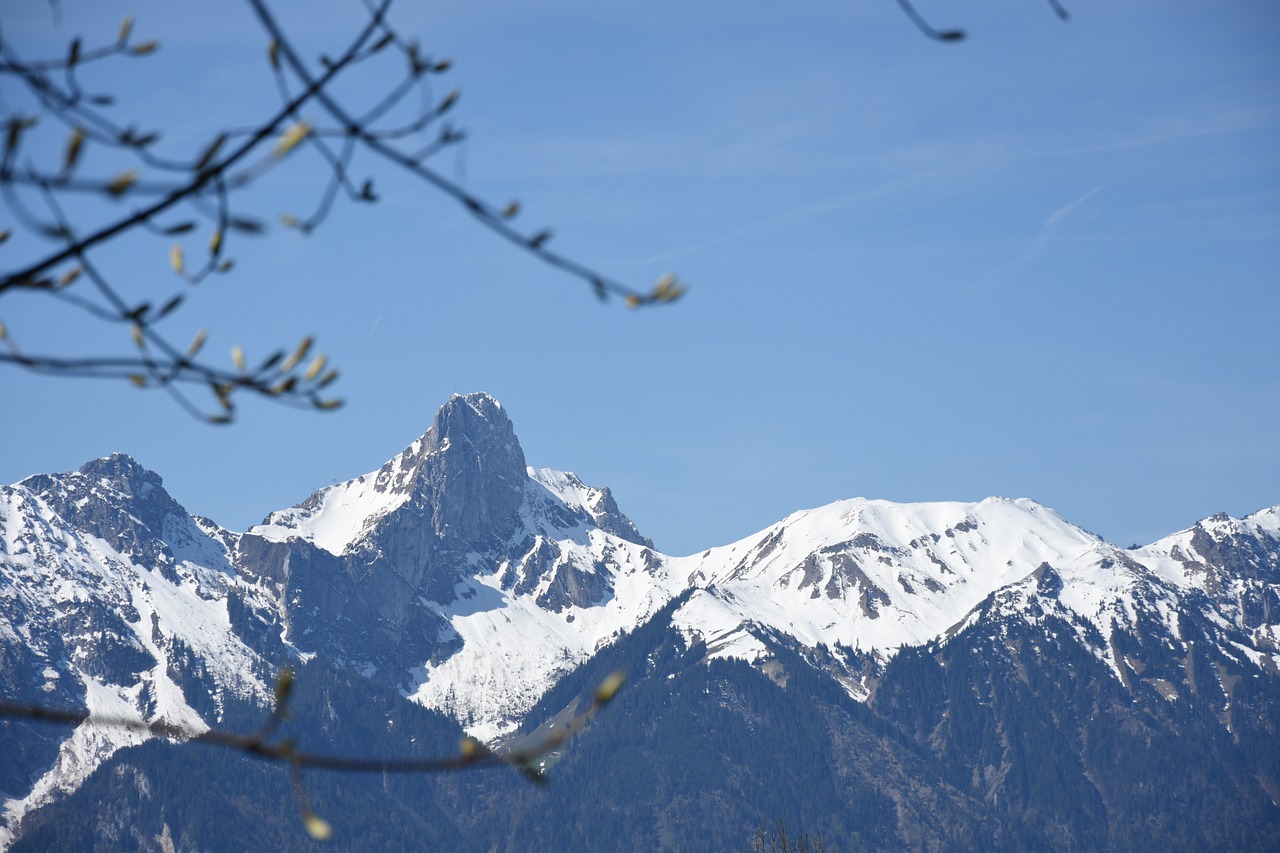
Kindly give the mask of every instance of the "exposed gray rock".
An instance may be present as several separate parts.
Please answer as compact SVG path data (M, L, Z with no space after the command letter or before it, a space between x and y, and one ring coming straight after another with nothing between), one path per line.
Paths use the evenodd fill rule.
M605 602L613 593L613 588L607 575L598 568L593 572L584 571L567 562L562 562L556 569L552 582L536 600L539 606L557 612L561 612L571 606L584 607L596 606Z
M75 473L56 475L41 474L30 477L18 484L40 498L68 524L102 539L119 552L145 564L167 571L177 559L194 551L212 559L202 560L211 567L230 568L218 556L223 549L164 488L161 477L140 465L131 457L121 452L88 462Z
M379 516L373 517L339 556L303 538L272 533L272 540L251 532L240 537L236 562L242 574L274 590L286 636L299 649L356 665L384 683L400 686L425 660L441 661L460 648L460 641L441 613L470 588L467 582L477 574L505 566L502 587L520 595L543 589L538 603L557 612L568 606L592 606L608 599L613 590L606 570L589 571L567 564L553 535L570 535L583 541L593 527L639 544L650 544L620 510L608 489L591 489L571 475L564 475L587 500L585 506L570 506L530 479L524 455L507 413L486 393L452 397L438 412L428 432L371 476L374 494L402 498ZM320 490L294 509L272 514L267 522L287 529L322 511L330 490ZM263 614L235 612L243 630L265 634L275 627Z

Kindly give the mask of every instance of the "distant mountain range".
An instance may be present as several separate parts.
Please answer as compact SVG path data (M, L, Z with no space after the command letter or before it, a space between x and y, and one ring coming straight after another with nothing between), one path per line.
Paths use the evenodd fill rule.
M358 849L375 836L390 850L436 845L479 850L743 850L758 819L784 818L798 832L821 832L836 849L1280 849L1280 506L1236 520L1220 514L1140 549L1116 548L1029 499L899 504L858 498L799 512L741 541L685 557L662 555L621 510L607 488L589 487L571 473L528 467L506 411L487 394L451 397L426 433L375 472L321 490L242 533L185 512L154 474L121 453L0 489L0 694L9 700L199 726L250 727L260 720L280 665L302 666L298 737L348 753L358 743L415 754L432 742L447 751L463 729L491 743L532 730L574 705L611 668L624 667L633 681L618 702L561 755L545 791L503 774L435 777L424 783L333 784L334 845ZM0 720L0 847L198 850L306 847L279 779L241 758L86 724L70 731L20 720Z

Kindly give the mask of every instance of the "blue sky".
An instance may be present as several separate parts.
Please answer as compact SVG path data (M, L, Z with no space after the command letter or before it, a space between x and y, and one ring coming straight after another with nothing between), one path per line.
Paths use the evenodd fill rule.
M640 288L673 270L693 287L681 304L638 312L596 302L583 286L497 241L432 190L365 161L383 199L376 207L344 205L310 238L282 230L232 246L238 271L201 287L171 323L178 340L207 326L210 351L243 343L251 359L312 332L340 369L344 410L322 416L245 400L236 426L216 429L191 420L160 394L95 382L1 372L0 482L74 467L120 449L156 471L186 508L238 530L332 482L373 470L423 432L450 393L487 390L507 406L531 465L563 468L605 486L664 552L687 553L742 537L796 510L855 495L905 501L1030 496L1115 543L1148 542L1220 509L1239 516L1280 500L1280 6L1266 0L1069 2L1070 24L1034 0L918 4L934 25L967 28L967 42L941 45L922 38L891 0L828 2L400 2L392 20L455 67L436 86L462 91L454 120L471 134L465 146L435 161L440 171L496 202L519 198L526 223L553 227L556 248ZM0 13L3 38L28 56L60 52L71 34L108 41L125 12L135 13L137 38L160 38L159 53L101 73L122 97L116 113L162 122L172 152L189 157L221 127L245 122L274 103L261 34L238 3L118 3L63 0L60 30L43 2L20 0ZM107 248L101 261L148 299L175 288L164 241L144 237ZM309 53L338 49L359 4L335 0L276 4ZM4 297L0 316L18 340L92 341L102 333L37 301ZM244 198L245 213L304 212L315 197L315 165L296 157ZM37 246L22 234L0 249L4 270ZM343 94L366 98L385 78L364 81ZM21 98L7 79L0 90L6 114Z

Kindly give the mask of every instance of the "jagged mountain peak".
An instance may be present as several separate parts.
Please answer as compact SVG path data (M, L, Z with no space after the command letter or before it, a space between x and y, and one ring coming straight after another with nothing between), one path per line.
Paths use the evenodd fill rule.
M397 529L401 535L415 530L433 541L416 549L419 557L438 552L441 546L461 548L458 557L500 549L531 534L581 536L591 527L640 546L654 547L618 506L609 488L589 486L573 473L528 467L511 421L501 403L486 393L452 396L438 411L429 430L374 472L318 490L300 505L274 512L248 533L276 543L299 537L336 556L371 547L390 555L383 535Z
M449 677L437 668L448 659L464 681L475 681L467 667L487 648L463 623L482 621L496 600L500 623L508 626L514 599L533 616L526 631L546 631L555 643L535 665L519 656L528 686L519 699L528 702L549 674L588 654L592 646L562 639L579 633L588 611L609 625L602 636L591 635L591 644L634 621L634 609L651 608L667 598L661 559L618 508L609 490L589 487L574 475L545 472L549 487L531 474L507 413L489 394L454 395L440 409L428 431L377 471L321 490L296 507L278 512L240 538L237 559L246 574L278 584L287 629L301 648L359 663L383 681L411 690L429 659L433 689ZM560 647L575 649L567 658Z
M88 462L75 472L37 475L24 479L18 486L36 496L66 522L100 538L122 553L156 567L167 567L186 558L224 571L227 567L226 544L220 540L225 532L209 522L204 530L165 489L161 476L144 467L128 454L118 452Z
M90 461L81 466L79 473L89 476L103 477L119 483L125 483L130 485L162 487L162 477L139 463L131 455L121 452L116 452L107 456Z
M377 472L375 488L382 491L406 495L438 489L459 476L475 475L482 470L499 479L522 480L525 465L523 452L510 419L499 401L484 392L463 395L453 394L438 410L428 431ZM429 465L433 457L441 457Z
M1146 546L1134 550L1138 552L1153 550L1167 550L1173 545L1194 535L1198 532L1214 538L1245 534L1250 535L1263 535L1280 538L1280 505L1262 508L1239 519L1225 512L1218 512L1199 520L1192 526L1166 536Z
M497 455L501 457L517 456L522 459L523 452L515 435L514 427L504 408L497 400L485 393L453 395L439 408L427 433L423 437L424 449L442 451L457 448L471 454ZM504 461L500 458L487 460L492 464Z
M1241 579L1267 580L1272 583L1280 582L1280 505L1256 511L1241 520L1219 512L1190 527L1131 552L1139 559L1156 567L1167 578L1181 585L1205 586L1212 595L1218 586L1211 578L1223 572Z
M156 490L163 491L163 480L159 475L140 464L131 456L122 452L116 452L106 456L91 460L80 467L77 471L59 474L38 474L24 479L19 485L39 493L60 489L95 489L103 487L126 497L147 498Z
M565 505L586 515L596 527L621 539L650 548L654 547L651 539L642 535L633 521L621 511L609 487L594 487L585 483L574 473L548 468L538 468L528 467L527 472L529 478L544 487Z
M459 407L465 406L473 411L475 415L483 419L508 420L501 402L486 392L474 392L465 394L453 393L439 410L438 417L440 413L452 412Z
M424 441L426 452L435 455L430 464L423 465L418 475L417 496L432 506L432 523L438 535L471 541L490 538L494 533L504 533L514 525L516 514L523 501L527 476L525 458L511 422L500 404L487 394L477 393L463 396L454 395L440 409Z
M429 430L376 471L318 490L300 505L272 513L249 532L275 542L296 536L340 556L401 510L425 516L416 523L426 523L435 535L471 538L480 533L491 534L493 526L510 527L523 497L526 467L523 453L511 422L501 404L487 393L454 395L437 411Z

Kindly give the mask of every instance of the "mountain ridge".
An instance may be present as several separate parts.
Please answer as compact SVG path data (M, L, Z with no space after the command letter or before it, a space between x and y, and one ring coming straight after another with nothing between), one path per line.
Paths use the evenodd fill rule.
M484 741L510 736L548 688L672 604L668 627L706 662L737 659L775 680L796 653L862 703L869 701L903 649L941 649L979 624L1060 625L1127 690L1161 689L1176 700L1190 690L1173 674L1143 676L1138 648L1155 640L1183 649L1185 625L1194 623L1211 665L1280 675L1280 507L1265 508L1240 519L1216 515L1138 549L1119 549L1028 498L902 504L857 497L798 512L735 542L679 558L660 553L621 510L608 488L588 486L572 473L528 466L507 412L488 394L450 397L425 433L374 472L323 488L240 534L189 514L164 490L162 479L122 453L91 461L71 475L37 475L0 490L0 636L7 639L0 680L15 696L85 707L125 706L140 716L216 725L233 708L264 701L274 668L318 656L452 717ZM13 832L25 813L75 785L128 739L103 738L83 727L60 744L51 770L49 748L39 748L0 770L7 803L0 835Z

